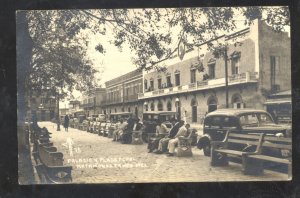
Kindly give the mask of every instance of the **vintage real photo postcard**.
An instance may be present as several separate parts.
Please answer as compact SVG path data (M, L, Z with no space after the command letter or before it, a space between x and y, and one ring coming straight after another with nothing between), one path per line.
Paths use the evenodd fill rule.
M16 10L17 60L18 160L19 184L112 183L193 182L246 181L281 181L292 179L292 140L291 59L290 16L288 7L189 7L185 8L107 9L77 10Z

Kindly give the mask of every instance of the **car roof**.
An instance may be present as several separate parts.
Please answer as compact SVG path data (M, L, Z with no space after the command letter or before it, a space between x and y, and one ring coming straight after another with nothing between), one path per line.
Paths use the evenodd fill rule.
M144 112L144 114L148 114L163 115L172 115L176 114L176 111L152 111L148 112Z
M243 108L245 109L219 109L214 111L207 114L206 117L217 115L236 116L246 113L268 113L264 110L253 109L247 108Z
M117 113L112 113L109 115L129 115L133 113L130 112L121 112Z

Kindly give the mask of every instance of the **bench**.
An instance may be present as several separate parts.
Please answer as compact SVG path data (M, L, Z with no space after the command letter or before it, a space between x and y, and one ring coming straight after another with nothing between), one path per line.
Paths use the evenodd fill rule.
M291 138L280 137L270 136L265 135L263 138L263 143L262 141L261 147L258 151L258 152L253 153L243 154L243 163L247 165L248 172L245 174L250 174L254 173L263 174L265 162L270 162L278 164L284 164L288 166L288 178L291 178L292 174L292 142ZM282 156L275 156L273 151L272 153L272 149L277 149L280 151L280 155L281 155L282 151L286 151L286 156L282 157ZM265 152L269 150L267 149L271 149L271 152Z
M211 144L211 166L224 166L228 165L228 156L235 157L242 159L244 154L256 153L260 150L263 138L263 134L242 134L234 133L230 131L227 131L225 138L223 141L212 141ZM250 166L245 164L247 163L243 163L242 171L245 173L249 173L250 171L246 169ZM250 146L254 146L255 147L255 151L243 151L244 147L245 148Z
M52 146L54 145L52 144L48 144L48 145L38 142L37 148L37 152L34 153L34 157L37 165L36 167L40 176L40 177L45 179L48 184L48 182L55 183L59 183L68 182L72 181L71 173L72 167L73 166L64 166L63 163L63 155L61 152L57 152L57 148Z
M189 135L188 137L178 137L178 142L177 153L177 157L186 157L193 156L192 149L191 149L193 138L192 140L194 133L195 135L196 130L193 129Z

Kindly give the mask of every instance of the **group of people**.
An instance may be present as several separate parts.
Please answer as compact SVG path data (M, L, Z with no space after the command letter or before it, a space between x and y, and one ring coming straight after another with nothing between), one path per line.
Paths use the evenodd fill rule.
M113 141L121 141L121 143L131 143L132 139L132 132L135 131L141 130L143 126L143 124L141 123L139 118L135 119L134 119L131 117L129 117L126 122L124 119L120 119L120 120L116 125L116 130L114 130L113 135Z
M148 147L149 153L153 153L160 154L165 153L169 156L174 156L175 148L179 141L179 137L188 137L191 133L190 128L190 124L186 124L183 120L178 121L178 122L174 121L173 126L170 131L167 129L166 125L159 121L156 127L156 132L155 137L151 138L149 138Z

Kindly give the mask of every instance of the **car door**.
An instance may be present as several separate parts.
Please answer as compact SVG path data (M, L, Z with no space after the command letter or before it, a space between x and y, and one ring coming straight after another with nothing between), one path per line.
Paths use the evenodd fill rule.
M222 129L221 128L221 122L223 118L222 116L212 116L205 119L204 128L204 133L209 135L213 141L219 141L224 139L224 133Z

